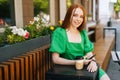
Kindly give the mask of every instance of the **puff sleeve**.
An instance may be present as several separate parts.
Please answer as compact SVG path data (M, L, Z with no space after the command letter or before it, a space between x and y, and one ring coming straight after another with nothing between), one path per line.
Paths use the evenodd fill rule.
M66 41L66 38L65 33L66 35L65 31L66 30L62 28L58 28L53 32L52 37L52 39L49 51L52 52L56 52L60 54L64 53L65 51L65 47L66 43L65 45Z
M90 41L88 37L87 32L86 30L81 31L83 32L84 38L84 51L86 55L88 52L92 52L94 50L94 46L92 42Z

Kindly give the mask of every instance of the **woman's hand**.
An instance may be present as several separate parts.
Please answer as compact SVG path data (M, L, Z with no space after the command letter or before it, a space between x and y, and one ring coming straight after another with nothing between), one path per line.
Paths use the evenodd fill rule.
M84 59L84 64L86 65L92 61L90 60Z
M95 72L96 71L98 67L95 61L91 60L90 64L88 65L87 70L90 72Z

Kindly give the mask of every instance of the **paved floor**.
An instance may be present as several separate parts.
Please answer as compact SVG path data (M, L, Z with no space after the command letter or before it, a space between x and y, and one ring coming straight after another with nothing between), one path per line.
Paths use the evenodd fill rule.
M111 80L120 80L120 70L119 72L120 68L120 65L119 65L116 63L112 61L112 60L111 58L110 62L107 72L107 73L109 76Z
M111 57L110 63L108 68L107 73L111 79L112 80L120 80L120 70L119 72L120 68L120 65L114 62L113 61ZM116 46L116 50L119 51L120 51L120 21L118 22L119 21L112 23L112 27L116 27L117 29L117 41L116 44L117 42ZM113 32L111 31L111 33L115 33Z

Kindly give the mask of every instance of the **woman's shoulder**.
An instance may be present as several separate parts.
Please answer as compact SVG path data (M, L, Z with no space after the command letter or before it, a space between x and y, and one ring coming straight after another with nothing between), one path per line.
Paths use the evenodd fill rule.
M55 37L60 39L64 39L65 41L66 37L66 30L63 28L59 27L55 29L52 35L52 37Z
M56 34L64 34L65 33L65 29L61 27L58 27L58 29L57 27L53 33Z
M87 33L86 29L84 29L80 32L83 34L86 34Z
M57 31L65 31L65 29L61 27L58 27L54 30Z

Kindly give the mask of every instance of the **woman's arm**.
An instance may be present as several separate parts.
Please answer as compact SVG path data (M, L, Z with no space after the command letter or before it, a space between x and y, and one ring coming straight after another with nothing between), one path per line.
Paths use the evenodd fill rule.
M57 64L66 65L75 65L75 60L70 60L60 57L60 54L56 53L52 53L52 57L53 63Z
M97 70L97 65L95 61L95 57L94 57L91 59L92 60L88 62L86 59L85 63L87 64L90 63L87 68L87 69L89 72L93 72ZM94 55L92 54L94 53L90 52L88 53L83 57L86 58L90 58L90 57Z
M89 59L92 55L93 57L93 54L94 53L91 52L87 53L84 57L85 59ZM95 57L91 58L95 60Z

